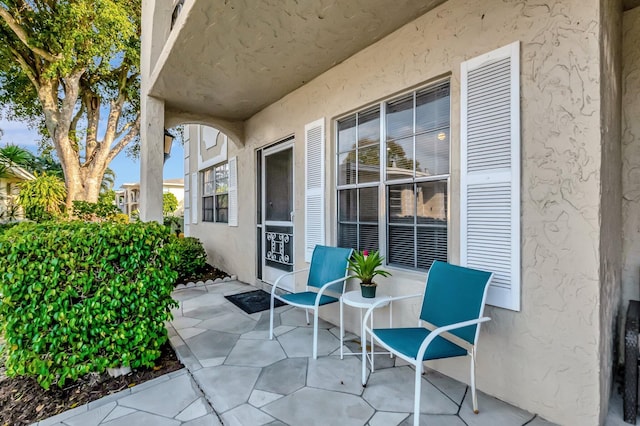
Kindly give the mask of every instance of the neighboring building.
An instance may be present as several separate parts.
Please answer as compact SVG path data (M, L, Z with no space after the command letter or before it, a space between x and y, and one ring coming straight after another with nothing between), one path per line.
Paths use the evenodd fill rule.
M35 179L34 175L23 168L15 165L7 167L7 176L3 178L0 176L0 222L24 219L24 211L17 203L17 198L19 191L19 184L22 182Z
M564 425L599 425L604 421L613 384L614 353L628 298L639 299L640 243L640 13L639 1L561 0L536 2L493 0L274 2L213 2L202 0L173 1L177 11L163 2L143 0L141 166L142 220L161 220L163 129L185 123L185 232L203 240L211 262L249 283L269 285L282 272L305 267L315 243L381 250L394 276L380 281L381 290L394 295L421 293L430 262L438 258L496 272L486 314L494 319L483 328L478 351L478 387L484 392ZM447 361L428 365L465 382L467 362ZM408 324L418 308L417 302L394 305L394 324ZM338 308L330 305L322 315L336 323ZM359 315L348 313L349 329L358 330ZM301 288L303 280L285 284Z
M140 183L126 183L122 185L120 190L116 190L115 201L116 199L116 206L125 214L131 217L133 214L138 215L140 208ZM162 191L171 193L175 195L178 202L178 207L174 213L177 216L182 216L184 213L184 179L179 178L177 179L168 179L163 181Z

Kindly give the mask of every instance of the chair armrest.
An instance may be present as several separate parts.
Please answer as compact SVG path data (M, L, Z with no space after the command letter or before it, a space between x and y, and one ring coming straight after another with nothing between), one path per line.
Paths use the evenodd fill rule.
M275 296L275 291L280 281L287 276L293 275L302 272L307 271L310 269L308 268L303 268L305 269L301 269L290 272L284 274L279 276L273 284L271 294Z
M316 309L318 306L321 298L324 292L330 287L340 282L345 281L351 278L350 276L346 276L326 283L318 290L316 297L315 303Z
M410 295L391 297L387 298L379 301L373 304L366 312L363 318L363 323L365 330L372 331L365 325L369 323L368 322L368 318L377 307L383 304L389 303L391 302L418 297L422 297L424 294L414 294Z
M448 331L469 326L482 323L492 319L489 317L481 317L476 319L475 319L452 324L445 326L439 327L430 332L428 336L425 338L420 347L417 354L417 359L422 359L427 348L430 343L437 337L441 334Z

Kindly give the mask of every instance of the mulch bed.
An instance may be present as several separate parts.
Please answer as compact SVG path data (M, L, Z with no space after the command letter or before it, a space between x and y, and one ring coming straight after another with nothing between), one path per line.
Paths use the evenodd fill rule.
M227 273L208 264L206 264L205 268L197 273L193 275L189 276L185 276L179 277L176 281L175 285L191 282L214 280L218 278L224 278L229 276Z
M88 374L73 384L65 388L61 389L54 385L47 391L41 388L33 378L20 377L12 378L5 377L3 364L0 362L0 425L28 425L32 423L98 399L182 368L184 367L177 358L168 341L162 348L162 356L156 360L156 368L140 368L127 375L114 378L110 377L106 372L102 374Z

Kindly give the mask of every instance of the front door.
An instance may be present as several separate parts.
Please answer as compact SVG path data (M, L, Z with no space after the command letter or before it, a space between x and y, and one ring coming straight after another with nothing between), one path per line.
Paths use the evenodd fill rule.
M273 284L280 275L293 270L293 228L294 201L293 196L293 140L291 140L263 150L262 163L262 276L263 281ZM293 292L294 286L293 277L289 277L279 283L279 287Z

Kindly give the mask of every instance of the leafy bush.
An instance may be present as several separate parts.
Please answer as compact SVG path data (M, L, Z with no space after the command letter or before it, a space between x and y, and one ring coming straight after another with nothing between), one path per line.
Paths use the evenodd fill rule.
M49 220L54 218L61 214L64 209L64 203L66 196L66 190L64 181L54 175L34 173L35 179L21 182L18 197L18 204L23 207L27 218L32 220L39 221Z
M79 219L86 221L109 220L113 219L118 213L121 213L120 209L112 203L99 202L94 203L76 200L72 202L73 206L73 215Z
M173 238L172 243L173 249L177 256L178 262L175 268L180 278L191 277L203 269L206 265L206 259L207 257L205 249L199 239L192 237L188 237L184 238Z
M107 367L132 366L153 366L167 337L164 321L171 319L170 308L176 306L170 295L177 275L173 270L177 260L167 227L154 223L119 224L111 222L92 223L74 222L22 223L0 234L0 292L3 296L0 306L0 334L4 333L7 355L5 366L8 376L25 375L34 376L43 388L49 388L51 384L63 385L68 379L74 380L88 372L103 372Z

